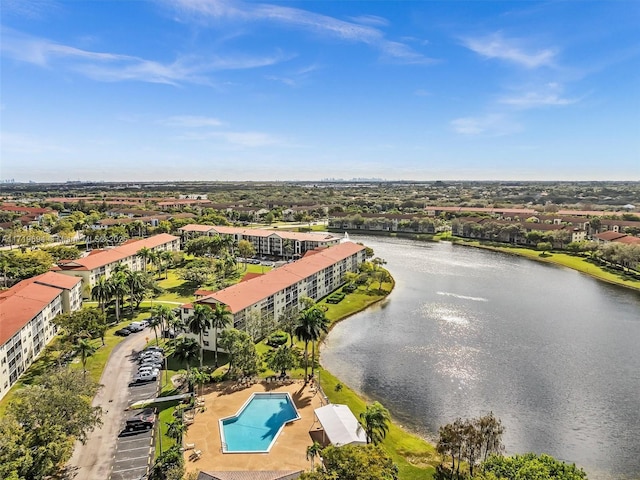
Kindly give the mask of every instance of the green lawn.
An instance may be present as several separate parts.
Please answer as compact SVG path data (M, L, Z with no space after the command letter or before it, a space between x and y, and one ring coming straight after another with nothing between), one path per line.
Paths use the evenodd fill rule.
M162 451L165 451L176 444L175 438L167 436L168 424L174 421L175 418L173 414L177 405L179 404L179 401L173 401L162 405L158 412L159 431L156 431L157 439L155 446L155 458L157 458Z

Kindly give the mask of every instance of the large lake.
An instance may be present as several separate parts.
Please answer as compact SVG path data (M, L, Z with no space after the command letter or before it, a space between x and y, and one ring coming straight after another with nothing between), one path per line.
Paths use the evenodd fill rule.
M337 325L330 333L320 355L323 365L347 384L369 398L381 401L402 424L433 440L439 426L460 417L467 418L493 411L506 427L504 439L507 453L544 452L583 467L591 480L640 478L640 293L610 285L574 271L513 256L446 243L432 243L389 237L351 237L373 248L376 256L383 257L396 281L396 288L384 302Z

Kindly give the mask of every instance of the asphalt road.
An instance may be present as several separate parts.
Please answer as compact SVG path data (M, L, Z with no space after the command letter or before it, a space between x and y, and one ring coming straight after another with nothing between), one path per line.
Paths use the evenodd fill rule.
M118 439L124 425L124 420L132 413L124 411L130 404L130 391L141 387L128 387L137 368L135 354L147 345L145 338L150 337L148 330L144 331L132 334L114 348L107 363L100 381L103 386L94 398L93 405L103 407L102 426L90 433L86 444L76 443L74 452L68 464L69 477L75 480L96 480L109 478ZM153 392L146 397L153 397L156 388L152 388ZM147 446L150 438L147 438Z

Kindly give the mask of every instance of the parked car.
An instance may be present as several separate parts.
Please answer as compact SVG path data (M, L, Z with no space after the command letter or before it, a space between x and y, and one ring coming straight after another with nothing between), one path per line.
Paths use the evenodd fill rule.
M124 336L128 336L133 332L126 327L123 328L118 330L117 329L114 333L114 335L121 336L126 337Z
M159 351L155 350L145 350L141 352L140 352L138 356L139 360L140 359L148 357L159 357L163 358L163 353Z
M149 362L160 363L164 361L164 358L161 353L156 355L146 355L139 357L139 363L141 364L147 362Z
M133 332L139 332L143 330L145 328L141 322L132 322L127 328Z
M143 328L145 328L149 326L149 319L146 319L136 322L141 324Z
M147 371L138 373L134 379L135 384L136 383L142 383L147 382L154 381L158 378L159 372L160 371L154 370L149 370L151 371Z
M141 412L131 417L126 420L125 430L127 431L144 430L152 429L155 423L156 417L155 413L153 409L146 409Z
M138 369L138 374L149 373L156 374L154 375L159 375L160 371L160 369L159 368L155 368L151 366L143 366Z
M153 361L149 360L151 361L144 361L139 367L140 369L144 367L149 367L161 370L163 367L161 362L155 361Z
M144 349L143 353L148 352L158 352L162 354L164 354L164 348L157 346L149 346Z
M175 330L171 329L169 330L164 330L162 333L163 338L168 338L172 339L176 337L176 333Z

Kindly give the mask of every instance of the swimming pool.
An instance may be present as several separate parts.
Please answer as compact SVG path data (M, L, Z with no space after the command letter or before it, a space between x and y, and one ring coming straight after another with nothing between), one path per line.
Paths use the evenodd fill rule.
M285 424L300 419L300 416L289 393L253 393L236 414L236 415L220 419L219 422L223 453L268 453Z

